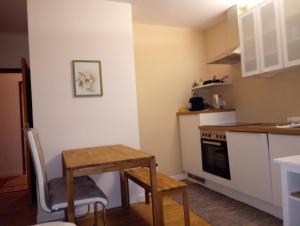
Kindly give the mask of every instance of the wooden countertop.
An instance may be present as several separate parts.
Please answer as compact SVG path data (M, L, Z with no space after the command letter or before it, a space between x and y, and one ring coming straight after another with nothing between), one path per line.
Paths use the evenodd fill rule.
M300 128L277 128L276 125L283 125L281 124L261 123L254 124L240 123L236 124L238 125L228 126L213 126L209 125L199 126L200 131L201 130L211 130L237 132L243 132L264 133L281 134L292 135L300 135Z
M204 109L206 110L194 111L190 111L178 112L175 114L179 115L183 115L198 114L210 113L221 112L231 112L236 110L234 109Z

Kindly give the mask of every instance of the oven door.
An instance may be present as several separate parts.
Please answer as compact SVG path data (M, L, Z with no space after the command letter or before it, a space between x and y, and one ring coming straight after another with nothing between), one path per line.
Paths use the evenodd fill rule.
M206 139L201 139L202 157L202 162L203 170L206 172L225 178L230 180L231 179L230 174L229 162L228 157L227 142L226 141L222 141Z

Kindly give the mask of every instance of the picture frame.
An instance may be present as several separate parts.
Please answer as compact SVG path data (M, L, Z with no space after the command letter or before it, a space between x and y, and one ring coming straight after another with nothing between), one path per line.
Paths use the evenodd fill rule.
M72 60L73 79L74 91L74 96L77 97L96 97L103 96L102 74L101 67L101 61L93 60Z

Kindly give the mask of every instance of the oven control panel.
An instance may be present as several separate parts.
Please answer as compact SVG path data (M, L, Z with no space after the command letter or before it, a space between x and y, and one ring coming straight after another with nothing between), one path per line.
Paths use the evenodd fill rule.
M200 130L201 134L201 139L206 139L215 140L226 141L226 132L224 131L220 131L204 130Z

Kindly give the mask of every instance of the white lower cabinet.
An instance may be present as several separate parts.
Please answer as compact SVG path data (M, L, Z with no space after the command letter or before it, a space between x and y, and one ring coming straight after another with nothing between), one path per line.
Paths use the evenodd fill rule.
M203 178L202 159L200 140L200 134L199 125L214 125L234 123L236 120L236 115L235 111L230 111L228 112L217 112L209 113L189 114L185 114L179 115L179 121L180 137L182 160L183 170L188 173L192 173L192 174Z
M202 175L202 162L200 142L200 131L198 127L199 125L199 115L195 114L196 115L180 115L179 118L180 134L181 146L182 160L183 170L189 173L191 173L197 176L201 177Z
M273 188L273 198L274 204L278 206L282 206L281 176L280 169L280 165L275 163L274 162L273 160L277 158L285 157L295 155L299 155L300 153L300 136L292 135L287 135L269 134L269 145L271 164L272 190Z
M272 190L271 186L270 165L270 161L268 147L268 139L267 134L259 133L230 132L227 132L227 141L231 176L232 188L240 192L251 196L258 199L266 201L272 203Z

